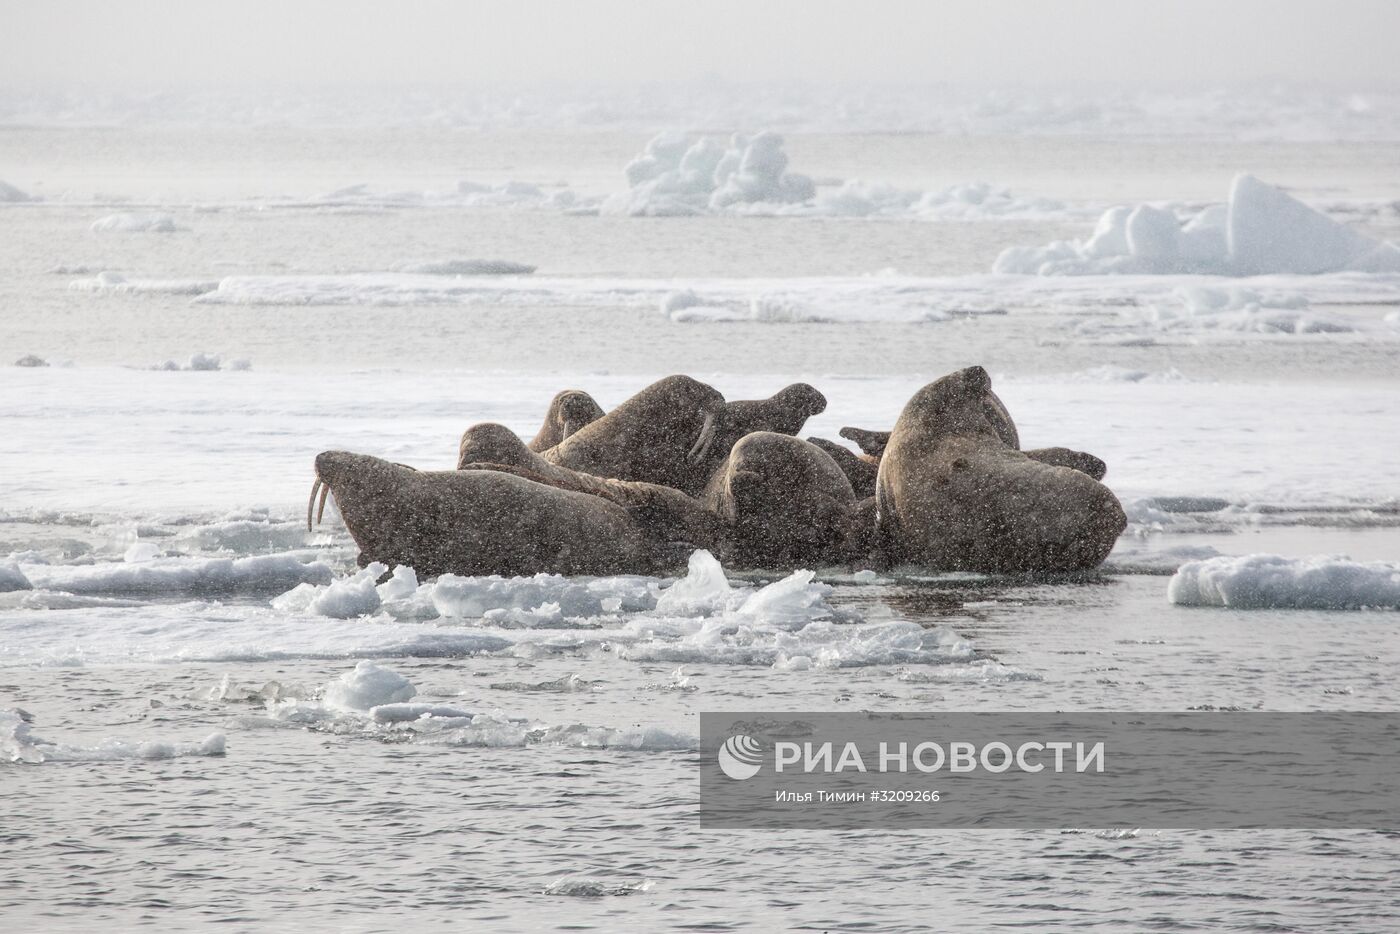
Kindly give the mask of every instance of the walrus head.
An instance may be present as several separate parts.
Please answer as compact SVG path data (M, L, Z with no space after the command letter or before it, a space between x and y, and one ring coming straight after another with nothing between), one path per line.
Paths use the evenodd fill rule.
M592 396L581 390L566 390L556 395L551 405L553 416L560 429L561 440L570 436L586 425L604 416L604 411Z
M569 389L557 393L552 399L543 425L528 447L537 452L548 449L560 443L587 425L603 417L604 411L590 394L581 390Z
M488 462L516 466L526 466L530 456L527 447L514 432L502 425L495 423L480 423L470 427L463 433L459 446L458 470L463 469L467 464Z
M809 384L803 383L794 383L784 388L774 395L773 399L780 402L803 420L821 414L827 408L827 398L818 390ZM800 424L791 433L802 430Z
M993 438L1006 445L1007 439L1003 426L997 425L990 415L1000 407L999 399L993 406L990 376L982 366L972 366L951 373L925 386L913 395L900 416L901 424L909 417L936 435L978 435Z
M346 526L363 554L377 554L383 542L388 541L392 531L371 504L393 494L400 486L406 474L415 473L413 468L371 456L342 451L327 451L316 456L315 463L315 478L308 503L307 518L308 530L312 529L314 507L316 524L321 522L328 493L334 494L337 507Z

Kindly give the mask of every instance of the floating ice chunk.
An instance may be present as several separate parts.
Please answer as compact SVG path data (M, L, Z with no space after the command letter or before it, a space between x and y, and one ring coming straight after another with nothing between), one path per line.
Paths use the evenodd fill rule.
M787 172L788 158L783 149L783 138L765 130L748 139L736 135L731 144L731 151L740 152L737 168L722 179L717 166L716 179L717 185L710 197L709 208L720 210L734 205L761 202L791 204L806 201L815 196L815 185L808 176Z
M799 628L813 621L831 615L824 599L833 591L829 585L812 583L816 574L809 570L799 570L785 578L763 587L748 597L735 612L736 616L760 620L765 623L783 628Z
M689 559L687 574L662 592L656 601L655 609L658 614L690 617L711 615L729 608L736 598L735 591L730 585L720 563L709 551L701 549L693 552Z
M1323 215L1279 189L1264 183L1249 174L1235 177L1230 194L1227 235L1230 267L1235 274L1248 275L1275 272L1310 274L1357 268L1358 261L1370 256L1381 244ZM1379 267L1365 271L1400 271L1400 261L1392 264L1380 253L1374 260Z
M149 214L123 213L110 215L94 222L89 229L95 232L175 232L178 228L172 216L165 214Z
M299 583L329 583L333 576L330 567L318 561L307 562L297 554L282 553L233 559L174 557L155 558L135 564L122 562L77 566L33 565L25 572L36 588L86 595L113 593L215 594L219 593L276 591Z
M32 585L29 580L19 567L18 563L12 560L0 560L0 593L5 593L24 590L25 591L32 590Z
M662 313L670 315L675 312L701 305L702 301L695 291L690 289L685 289L668 292L664 295L660 305Z
M391 578L377 587L377 592L381 601L386 602L406 599L415 595L419 587L416 573L412 567L397 565L393 570Z
M369 711L371 719L379 723L395 723L416 721L426 716L438 718L472 718L476 714L464 710L446 705L398 702L375 705Z
M137 541L127 548L123 555L123 560L128 563L135 564L152 561L160 555L161 549L153 543Z
M1113 207L1102 215L1092 235L1084 241L1055 241L1043 247L1014 247L1002 252L993 266L995 272L1004 274L1073 275L1128 273L1166 274L1189 273L1246 276L1279 273L1303 275L1348 271L1376 273L1400 271L1400 247L1371 239L1248 174L1235 177L1226 204L1209 206L1182 221L1170 211L1151 205Z
M557 896L583 898L597 898L623 896L646 892L652 888L654 883L646 879L628 880L610 880L581 876L559 878L546 886L542 894L549 896Z
M597 616L605 613L646 611L655 606L654 581L645 577L625 576L606 578L570 578L559 575L539 574L529 578L467 577L445 574L427 587L430 601L440 615L446 617L484 618L496 611L518 610L530 614L552 604L551 618Z
M19 763L111 761L125 759L165 759L187 756L217 757L225 755L226 741L223 733L214 733L197 743L180 743L164 741L147 741L136 743L109 738L93 746L77 746L47 741L34 735L32 731L32 717L20 710L0 711L0 761Z
M12 185L0 179L0 203L19 203L38 200Z
M351 576L332 581L327 584L303 583L271 601L272 608L289 613L306 613L333 618L346 619L373 614L379 610L382 604L380 593L376 587L376 580L389 570L384 564L372 563Z
M327 684L323 698L327 706L346 710L367 711L380 706L407 702L417 694L416 687L408 679L394 671L366 660L358 662L354 670L345 672L338 678Z
M395 264L390 268L394 272L425 275L471 276L480 275L527 275L536 271L536 266L501 260L487 259L450 259L450 260L407 262Z
M1190 606L1221 606L1241 609L1288 608L1335 610L1369 608L1400 608L1400 565L1380 562L1356 562L1340 556L1317 556L1290 558L1267 554L1255 554L1239 557L1222 556L1183 564L1168 585L1168 599L1175 604Z

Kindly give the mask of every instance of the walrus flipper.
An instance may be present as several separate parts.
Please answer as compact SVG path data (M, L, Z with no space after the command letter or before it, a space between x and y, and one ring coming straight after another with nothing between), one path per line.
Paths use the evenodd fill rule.
M891 436L891 431L872 431L849 426L844 426L839 431L839 435L856 443L866 455L877 458L882 456Z
M1107 468L1104 461L1089 453L1061 447L1026 450L1022 452L1031 459L1045 464L1070 468L1085 474L1100 482L1106 474Z

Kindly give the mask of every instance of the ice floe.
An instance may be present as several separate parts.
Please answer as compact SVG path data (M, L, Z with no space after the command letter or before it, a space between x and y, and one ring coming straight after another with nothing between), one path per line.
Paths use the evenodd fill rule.
M914 623L880 618L871 623L833 609L826 601L832 587L814 581L813 571L799 571L761 588L730 582L719 562L705 550L693 553L687 574L674 582L643 577L571 578L543 574L528 578L446 576L410 589L412 579L404 568L377 589L373 582L388 569L376 564L329 584L303 584L271 602L278 613L346 617L377 613L408 622L436 620L439 628L418 634L400 630L398 637L413 645L430 632L449 646L458 638L457 625L495 639L475 642L476 650L524 653L609 647L621 658L642 662L762 665L788 669L829 668L900 663L945 663L972 657L971 645L946 629L927 629Z
M167 360L152 366L153 370L173 372L211 372L225 369L233 371L245 371L251 369L251 362L242 358L230 360L225 368L223 358L219 355L200 352L192 355L186 363L182 364L174 360Z
M1105 308L1126 307L1137 314L1152 306L1187 308L1184 289L1209 289L1244 309L1255 300L1265 307L1285 299L1295 312L1305 303L1389 304L1400 291L1400 275L1347 272L1317 275L1273 275L1241 279L1216 276L1103 275L1073 276L976 275L948 277L885 275L838 277L713 279L627 279L520 276L457 277L399 274L232 276L219 281L217 288L193 298L195 304L270 305L484 305L538 307L628 307L657 309L675 321L699 323L750 321L785 323L941 322L1022 309L1101 317ZM1158 335L1163 328L1154 320L1124 318L1146 336ZM1369 330L1392 339L1399 331L1377 318ZM1197 317L1215 313L1194 299ZM1302 310L1314 320L1326 317Z
M1221 556L1182 564L1168 585L1168 598L1171 603L1188 606L1215 606L1239 609L1266 609L1283 608L1336 610L1371 608L1400 609L1400 565L1381 562L1355 562L1344 557L1324 555L1294 558L1268 554L1253 554L1239 557Z
M114 294L150 294L199 295L217 288L219 284L219 279L128 279L120 273L104 271L91 278L74 280L68 284L72 290Z
M135 742L109 738L90 746L73 745L48 741L32 733L32 717L22 710L0 711L0 762L35 764L46 762L88 762L139 759L155 760L189 756L221 756L225 754L226 739L223 733L213 733L200 742L145 741Z
M1112 207L1101 216L1093 233L1085 240L1054 242L1044 247L1012 247L1002 252L994 264L994 272L1037 275L1162 274L1203 274L1237 276L1276 274L1309 275L1344 272L1400 273L1400 247L1368 237L1310 207L1280 189L1246 174L1235 177L1226 203L1209 206L1183 219L1168 208L1150 204Z
M726 145L708 136L693 137L679 133L661 133L648 142L644 151L624 168L629 190L610 196L601 203L600 213L661 217L724 213L758 216L899 217L969 220L1002 217L1039 217L1066 213L1066 205L1046 199L1025 199L981 181L928 192L854 179L821 189L809 176L790 171L782 137L768 130L751 135L735 134Z
M148 232L170 233L179 230L173 217L167 214L151 213L119 213L104 217L92 223L90 229L95 232L121 232L125 233Z
M241 717L236 724L248 730L271 726L297 726L318 731L362 735L368 738L457 747L497 747L554 746L641 751L688 751L697 745L693 736L656 726L609 727L572 723L552 723L509 715L499 710L473 712L454 705L410 700L418 695L418 688L411 680L390 668L365 659L318 690L307 693L264 690L247 696L248 701L261 702L266 714ZM228 700L212 693L210 700Z
M237 558L155 557L137 562L110 562L85 565L22 565L25 575L35 588L81 595L119 594L210 594L277 591L299 583L329 583L333 577L330 566L317 561L309 561L297 554L272 554Z
M467 276L482 275L528 275L536 270L536 266L503 260L485 259L449 259L445 260L406 262L398 263L391 267L391 271L403 273L423 275Z
M22 203L37 200L18 188L0 179L0 203Z
M32 585L15 560L0 560L0 592L9 592L32 589Z
M349 710L368 710L383 705L400 704L408 701L417 694L417 689L407 678L398 673L369 661L360 661L353 670L345 672L326 686L323 697L326 705Z

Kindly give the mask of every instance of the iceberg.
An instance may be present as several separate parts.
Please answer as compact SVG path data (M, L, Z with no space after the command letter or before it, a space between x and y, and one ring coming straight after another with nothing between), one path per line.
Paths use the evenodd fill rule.
M1146 204L1114 207L1105 212L1087 240L1055 241L1043 247L1013 247L1002 252L992 267L995 273L1040 275L1157 274L1202 274L1238 276L1273 274L1309 275L1338 272L1400 273L1400 249L1395 244L1372 239L1312 208L1278 188L1247 174L1235 177L1226 203L1209 206L1184 220L1166 208Z

